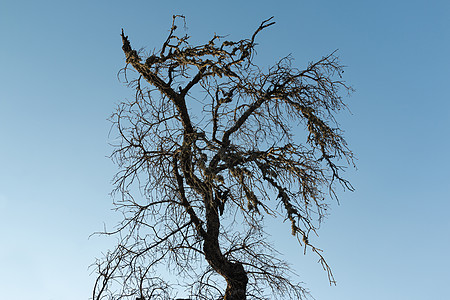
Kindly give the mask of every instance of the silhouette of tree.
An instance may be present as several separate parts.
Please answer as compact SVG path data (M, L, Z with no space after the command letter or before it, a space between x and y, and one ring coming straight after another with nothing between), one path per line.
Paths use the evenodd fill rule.
M334 118L335 113L345 107L340 93L352 91L341 78L343 67L334 53L310 63L303 69L294 68L292 57L287 56L268 69L259 68L254 62L256 37L264 29L274 24L271 18L262 22L250 38L234 42L215 35L205 44L197 46L190 45L188 35L178 36L176 23L185 21L183 16L174 16L170 32L160 50L147 55L132 49L128 36L121 34L127 66L121 72L136 92L133 100L121 103L111 118L118 135L112 157L120 169L114 179L115 206L124 216L116 231L106 233L120 237L117 246L96 263L98 275L93 293L93 299L174 299L177 284L183 286L192 299L267 299L273 297L300 299L307 295L303 287L292 280L293 274L287 263L278 258L276 249L266 241L264 218L281 216L290 223L293 235L304 249L309 249L317 255L332 284L334 279L330 268L319 249L310 242L327 210L327 195L335 196L336 182L352 191L352 185L340 175L344 166L353 164L352 155ZM161 266L176 276L179 282L164 281ZM129 80L130 66L136 76Z

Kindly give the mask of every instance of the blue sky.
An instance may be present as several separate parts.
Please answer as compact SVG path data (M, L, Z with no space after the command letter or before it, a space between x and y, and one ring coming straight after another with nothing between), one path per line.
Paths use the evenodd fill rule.
M356 153L358 170L349 169L347 174L356 188L355 193L339 192L341 205L332 204L332 213L320 230L317 245L325 250L325 255L332 266L338 285L331 288L314 255L304 255L289 235L277 237L277 244L317 300L352 299L448 299L450 272L450 204L449 163L448 152L450 144L450 1L444 1L221 1L109 1L0 1L0 135L2 140L0 150L0 280L1 298L13 300L88 299L93 282L88 266L114 243L114 239L87 237L107 224L112 226L120 216L111 211L110 181L116 169L107 157L113 149L108 145L109 117L120 100L133 97L133 92L117 81L116 73L124 64L119 31L124 28L134 47L158 48L166 36L173 14L185 14L192 41L205 41L215 33L237 39L248 37L263 19L274 16L277 24L259 35L258 60L266 66L291 52L299 67L336 49L347 69L344 77L357 91L347 100L351 113L344 112L338 116L351 148Z

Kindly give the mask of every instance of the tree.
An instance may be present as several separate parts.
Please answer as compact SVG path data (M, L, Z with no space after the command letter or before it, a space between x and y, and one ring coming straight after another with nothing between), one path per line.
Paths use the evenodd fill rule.
M351 88L341 79L343 68L334 52L314 62L301 70L293 67L293 60L289 55L268 69L259 68L254 62L257 34L274 24L271 18L262 22L250 38L234 42L215 35L206 44L195 46L189 45L189 37L177 35L177 22L184 22L184 16L174 16L170 32L160 50L147 55L132 49L128 36L121 34L127 64L122 73L136 92L134 99L121 103L111 118L119 136L112 157L120 168L114 179L115 206L124 216L116 231L108 232L119 237L118 246L97 263L97 278L93 293L93 299L173 299L174 285L184 286L192 299L266 299L267 295L298 300L307 294L303 287L292 280L292 272L287 264L278 258L276 249L265 240L264 219L283 216L290 224L292 234L304 248L314 251L333 284L333 275L320 250L310 242L327 210L328 196L334 197L337 183L348 189L353 189L349 182L341 176L342 166L352 164L352 155L333 116L345 106L340 91L350 92ZM179 283L169 283L159 272L161 266L177 276ZM128 81L131 66L137 76Z

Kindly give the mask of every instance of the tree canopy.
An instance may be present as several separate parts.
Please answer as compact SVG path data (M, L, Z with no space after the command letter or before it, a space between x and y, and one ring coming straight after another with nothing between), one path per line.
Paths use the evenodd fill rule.
M250 38L232 42L215 34L207 43L195 46L189 43L189 35L179 35L178 24L184 22L184 16L174 16L169 34L159 50L147 54L133 49L127 35L121 34L127 66L121 72L129 85L135 89L135 98L120 104L111 119L117 137L112 158L120 168L114 179L115 206L123 215L123 220L111 234L118 236L118 245L97 262L97 278L93 293L93 299L174 299L180 287L193 299L267 299L271 298L301 299L308 293L297 283L287 263L279 258L277 248L269 243L264 228L265 217L274 217L290 223L292 234L304 249L309 249L317 255L331 282L334 278L321 250L312 244L310 236L315 234L322 219L326 216L329 199L336 198L337 184L353 191L352 185L340 175L344 167L353 164L353 156L335 119L336 113L346 107L342 98L352 90L342 79L343 68L335 52L309 63L304 69L295 68L293 57L287 55L270 68L262 68L254 63L257 35L274 23L271 18L262 22ZM161 266L180 280L175 282L161 274Z

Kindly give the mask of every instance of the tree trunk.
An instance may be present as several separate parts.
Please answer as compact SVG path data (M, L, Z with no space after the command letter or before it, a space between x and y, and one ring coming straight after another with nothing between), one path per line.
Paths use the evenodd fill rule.
M220 223L217 212L212 211L211 206L207 204L207 226L208 230L206 234L206 238L204 241L203 249L205 254L205 258L211 267L226 280L227 284L224 300L246 300L246 292L248 280L247 272L245 270L243 266L240 262L233 262L227 259L223 254L220 248L218 239L219 231L219 225Z
M248 277L241 263L231 263L233 271L232 277L227 278L227 288L226 288L224 300L246 300L246 292Z
M205 241L204 248L206 259L212 268L226 280L227 284L225 293L224 300L246 300L246 292L248 280L248 276L241 263L237 262L231 262L224 257L219 248L217 243L213 242L212 245Z

